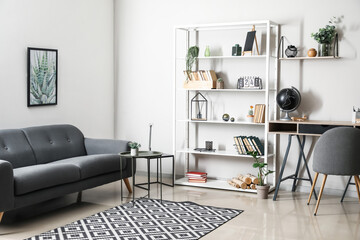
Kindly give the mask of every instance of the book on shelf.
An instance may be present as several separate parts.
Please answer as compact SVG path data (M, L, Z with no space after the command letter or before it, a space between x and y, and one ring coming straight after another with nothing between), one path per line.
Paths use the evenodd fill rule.
M245 154L246 156L247 152L252 151L257 152L259 156L265 155L264 154L264 147L259 138L255 136L235 136L234 139L236 149L241 156Z
M184 71L184 75L191 81L217 81L217 76L214 70L200 70L198 71Z
M206 183L207 182L207 178L203 179L188 179L188 182L197 183Z
M254 123L265 123L265 104L256 104L254 110Z
M207 174L206 172L198 172L194 171L190 171L186 173L186 176L189 177L203 177L205 176L206 178Z

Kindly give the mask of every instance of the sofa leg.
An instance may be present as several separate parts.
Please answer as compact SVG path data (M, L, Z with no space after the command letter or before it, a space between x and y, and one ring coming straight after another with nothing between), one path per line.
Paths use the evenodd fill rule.
M4 213L5 212L0 212L0 223L1 223Z
M77 202L78 203L80 203L82 200L82 191L80 191L79 193L78 191Z
M123 179L129 193L132 193L132 189L130 183L129 184L129 180L130 179L126 178L124 179Z

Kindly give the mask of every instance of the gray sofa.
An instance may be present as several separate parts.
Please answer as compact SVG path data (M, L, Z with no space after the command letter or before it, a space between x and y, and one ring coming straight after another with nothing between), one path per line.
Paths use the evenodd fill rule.
M78 200L81 199L81 191L87 189L112 182L120 179L120 159L118 153L129 150L127 141L117 140L95 139L85 138L80 130L71 125L50 125L46 126L32 127L22 129L0 130L0 223L4 212L65 195L76 192L80 192ZM129 191L132 192L127 178L132 176L131 169L131 165L128 160L123 160L122 167L123 165L122 174Z

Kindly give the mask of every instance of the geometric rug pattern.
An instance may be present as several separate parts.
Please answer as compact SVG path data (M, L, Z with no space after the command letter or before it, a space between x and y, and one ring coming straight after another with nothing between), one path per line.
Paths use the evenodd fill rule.
M79 240L87 239L100 240L155 240L182 239L189 240L198 239L202 237L243 212L242 210L231 209L198 205L192 202L182 202L162 201L154 199L142 198L135 201L135 206L130 202L93 215L66 225L41 234L27 239L32 240L70 240L74 239Z

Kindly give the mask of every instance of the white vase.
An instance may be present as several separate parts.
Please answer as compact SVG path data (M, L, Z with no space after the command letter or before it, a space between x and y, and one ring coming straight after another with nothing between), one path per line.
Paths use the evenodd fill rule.
M138 154L138 149L136 148L132 148L130 154L132 156L137 156Z

